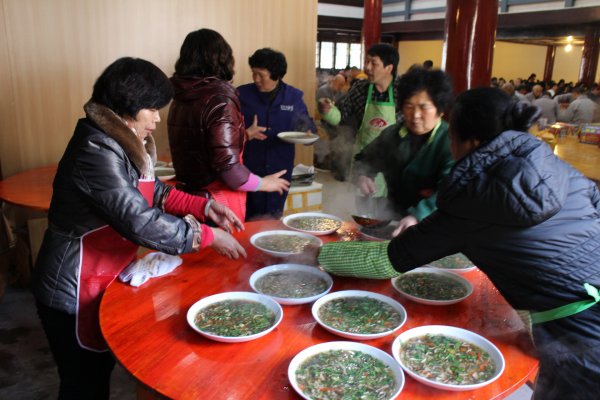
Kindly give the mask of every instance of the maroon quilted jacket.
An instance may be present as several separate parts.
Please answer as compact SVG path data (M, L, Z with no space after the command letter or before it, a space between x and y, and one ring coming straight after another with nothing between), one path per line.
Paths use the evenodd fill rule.
M243 150L246 134L238 96L236 89L227 82L214 77L201 78L197 77L174 77L170 78L176 92L170 108L168 118L168 134L170 149L179 187L186 192L197 192L216 180L220 180L234 191L248 180L250 172L240 161L240 155Z

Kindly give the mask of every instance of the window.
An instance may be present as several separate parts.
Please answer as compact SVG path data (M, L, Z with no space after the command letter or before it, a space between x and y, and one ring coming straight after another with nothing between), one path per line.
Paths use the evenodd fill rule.
M316 49L316 60L315 64L317 69L331 69L342 70L348 66L362 68L362 47L360 43L321 41L323 42L317 42Z
M319 67L323 69L329 69L333 68L334 48L334 42L321 42L320 59L320 63Z

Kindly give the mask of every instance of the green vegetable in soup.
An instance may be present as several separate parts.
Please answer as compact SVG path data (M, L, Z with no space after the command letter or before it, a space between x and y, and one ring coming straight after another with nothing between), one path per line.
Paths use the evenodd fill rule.
M461 298L467 295L468 291L465 285L453 278L434 273L416 272L402 275L396 280L398 288L410 295L421 298L431 300L452 300Z
M469 259L461 253L455 253L457 254L450 255L430 263L428 264L434 267L449 269L461 269L473 267L473 265Z
M371 355L359 351L349 350L330 350L311 356L302 363L296 371L295 376L300 389L304 394L312 399L335 400L340 399L390 399L395 390L396 382L393 372L390 367Z
M272 234L259 237L255 242L258 247L272 251L288 253L299 253L309 244L313 241L309 238L294 235L280 234Z
M479 347L464 340L438 334L428 334L423 336L412 338L403 343L400 352L400 357L402 361L410 370L423 377L440 383L458 385L467 385L485 382L494 376L496 367L494 362L488 353Z
M324 292L328 287L327 282L322 278L312 273L295 270L282 270L271 272L259 278L255 283L256 288L262 293L271 296L283 298L302 298L314 296Z
M293 228L306 231L323 232L332 230L336 230L340 228L342 224L341 222L331 218L316 216L300 216L302 217L293 218L288 221L288 225Z
M264 331L273 325L275 321L275 313L264 305L256 301L240 300L226 300L211 304L198 311L194 321L196 326L201 330L208 333L221 336L234 337L249 336Z
M375 334L393 330L403 322L403 315L390 305L382 301L367 297L342 297L328 301L319 308L318 313L319 317L323 323L331 327L344 332L363 334Z

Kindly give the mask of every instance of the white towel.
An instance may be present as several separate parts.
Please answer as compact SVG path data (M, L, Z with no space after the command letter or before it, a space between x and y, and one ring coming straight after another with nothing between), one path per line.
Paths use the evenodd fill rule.
M179 256L174 256L159 252L153 252L129 264L119 275L119 279L123 282L129 282L130 285L137 287L141 286L151 278L161 276L169 273L182 264L182 260Z

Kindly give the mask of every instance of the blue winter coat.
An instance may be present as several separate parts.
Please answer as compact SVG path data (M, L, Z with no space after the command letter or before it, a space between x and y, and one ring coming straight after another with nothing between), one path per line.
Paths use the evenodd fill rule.
M243 157L245 165L255 174L262 177L286 169L287 173L282 177L290 182L294 165L295 145L283 141L276 137L278 133L288 131L309 131L316 132L316 128L308 113L307 108L303 100L303 92L281 81L277 92L271 102L269 93L260 93L254 83L243 85L238 88L242 111L246 127L252 126L254 115L257 115L259 125L267 128L265 140L251 140L246 143ZM262 215L281 215L284 207L287 192L282 195L277 193L255 192L249 192L247 200L247 219Z
M453 253L462 252L485 273L514 308L534 311L544 311L570 303L590 299L583 287L584 281L600 289L600 196L597 186L572 167L555 156L549 146L528 133L507 131L485 144L458 162L438 192L437 211L417 225L391 241L387 251L392 263L398 270L407 270ZM534 325L533 332L537 352L542 362L539 377L543 383L539 398L556 398L585 399L591 389L600 383L600 303L586 310L569 317ZM587 375L591 380L582 380Z

